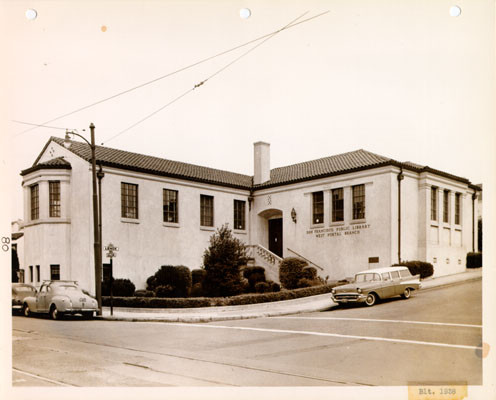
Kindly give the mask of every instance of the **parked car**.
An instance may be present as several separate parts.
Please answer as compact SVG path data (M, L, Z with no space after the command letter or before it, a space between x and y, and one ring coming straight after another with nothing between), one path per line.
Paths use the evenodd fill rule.
M68 281L58 280L56 281L44 281L39 290L35 295L24 299L23 306L23 312L26 317L31 315L31 313L48 313L53 320L61 318L65 314L80 314L84 317L91 318L98 309L97 301L92 297L85 293L78 285L76 281Z
M407 267L398 266L374 269L359 272L355 275L354 282L333 288L331 292L331 296L333 301L339 304L364 302L368 306L373 306L378 300L396 296L400 296L406 299L410 298L412 291L420 289L420 275L412 276Z
M37 290L33 285L25 283L12 283L12 309L15 311L21 311L25 298L30 296L34 296Z

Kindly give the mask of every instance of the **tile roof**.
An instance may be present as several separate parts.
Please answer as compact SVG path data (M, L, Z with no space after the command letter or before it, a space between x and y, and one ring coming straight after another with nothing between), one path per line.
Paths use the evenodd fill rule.
M255 186L255 188L267 187L313 179L345 173L389 164L393 160L389 158L385 157L361 149L359 150L296 164L279 168L272 169L270 175L270 180L262 184Z
M96 146L96 159L104 165L114 167L165 176L209 183L230 187L249 189L252 184L252 177L250 176L226 171L180 162L110 148L101 146ZM70 151L89 162L91 161L91 149L86 143L77 141L71 141ZM53 137L50 139L63 146L64 139Z
M270 173L270 180L258 185L253 185L253 176L246 175L180 162L130 152L96 145L96 158L102 165L152 174L248 190L255 190L321 178L388 165L392 165L420 173L429 172L469 184L471 183L466 179L424 166L410 162L401 162L362 149L319 159L272 169ZM42 163L38 162L45 149L44 149L31 168L22 172L21 176L36 169L51 167L70 168L70 164L61 158L55 159ZM70 151L87 161L91 161L91 149L85 142L71 141ZM63 146L64 140L53 136L45 147L52 141Z
M41 163L37 160L33 165L33 166L21 172L21 175L25 175L34 171L42 169L72 169L71 164L62 157L58 157Z

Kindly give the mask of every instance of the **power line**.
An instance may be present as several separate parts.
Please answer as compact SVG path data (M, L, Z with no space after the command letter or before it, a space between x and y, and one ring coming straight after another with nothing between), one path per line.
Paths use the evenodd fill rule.
M34 126L18 133L15 136L21 135L27 132L55 121L105 102L120 96L141 88L176 74L223 55L268 37L271 37L283 30L289 29L301 24L309 21L328 13L330 11L326 11L317 15L298 22L292 23L278 30L249 41L209 57L205 58L194 63L146 82L123 91L103 99L64 114L44 122L41 124L33 124Z
M21 124L30 125L36 127L48 128L52 129L67 130L68 128L57 127L44 125L45 124L38 124L30 123L22 121L16 120L10 120L13 122Z
M138 125L177 101L193 91L204 84L209 80L219 74L250 53L280 32L287 28L293 24L309 12L307 11L289 23L285 26L274 32L267 37L261 42L251 48L233 60L199 83L194 86L193 88L188 90L170 102L149 114L135 123L106 140L105 144Z

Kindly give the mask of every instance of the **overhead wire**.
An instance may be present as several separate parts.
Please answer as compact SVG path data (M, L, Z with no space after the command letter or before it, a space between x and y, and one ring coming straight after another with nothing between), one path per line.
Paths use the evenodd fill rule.
M174 71L158 77L110 96L56 117L39 124L33 124L34 126L16 134L14 136L19 136L32 130L71 115L105 102L146 86L186 70L213 59L231 52L268 37L271 37L280 31L285 30L309 21L328 13L329 11L324 12L301 21L289 24L283 28L273 32L251 40L242 44L203 59Z
M205 79L200 82L195 84L193 88L189 89L182 94L163 106L149 114L130 126L111 137L105 140L102 144L107 143L138 125L174 103L185 96L206 83L209 80L216 76L253 51L272 38L280 32L285 29L289 26L294 23L308 13L307 11L283 27L278 30L274 32L259 43L248 50L215 72Z
M16 120L10 120L13 122L21 124L30 125L37 127L48 128L52 129L67 130L67 128L50 126L42 124L38 124L32 123Z

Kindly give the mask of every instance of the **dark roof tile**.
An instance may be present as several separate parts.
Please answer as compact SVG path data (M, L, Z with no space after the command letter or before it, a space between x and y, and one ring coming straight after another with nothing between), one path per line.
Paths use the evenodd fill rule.
M170 177L195 181L230 187L253 190L294 183L388 165L393 165L417 172L429 172L467 183L471 183L465 178L459 177L437 170L410 162L400 162L362 149L319 159L272 169L270 173L270 180L258 185L253 185L253 177L245 175L211 168L164 159L96 145L96 160L107 166ZM61 158L38 164L39 159L48 145L49 141L40 155L31 168L22 172L21 176L33 170L43 168L70 168L70 164ZM91 162L91 150L87 143L76 141L71 141L70 151L87 161ZM53 136L50 140L63 146L64 140Z

